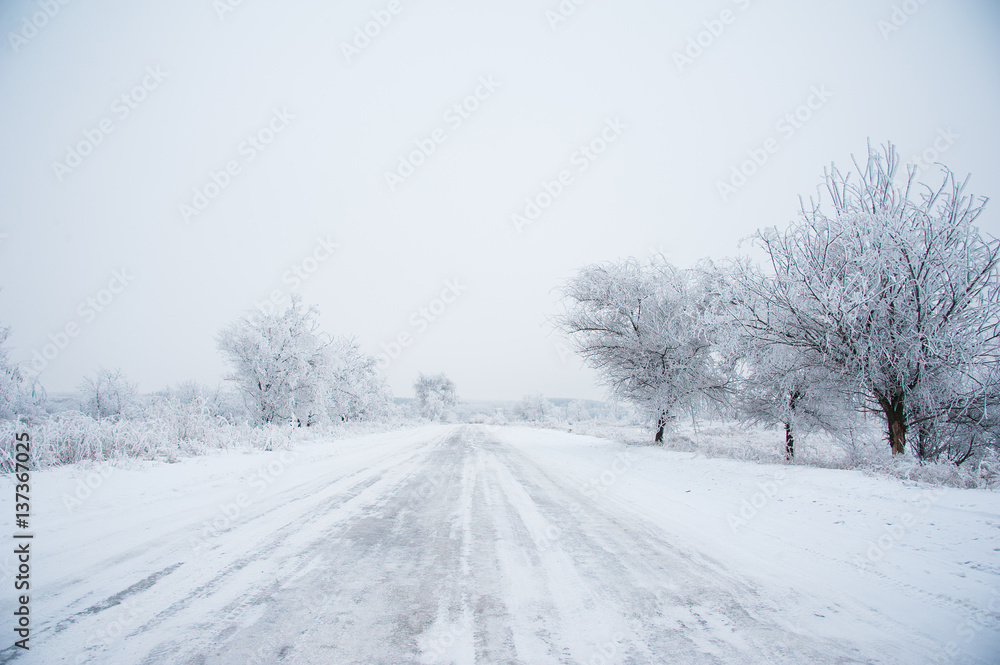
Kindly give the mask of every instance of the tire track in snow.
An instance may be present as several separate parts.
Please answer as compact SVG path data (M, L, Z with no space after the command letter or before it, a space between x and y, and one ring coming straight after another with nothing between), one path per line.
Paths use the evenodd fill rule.
M498 475L526 535L522 549L535 548L538 565L535 577L549 585L562 615L577 623L561 636L563 644L571 645L572 662L662 662L665 657L684 663L749 662L866 662L849 648L806 638L781 628L772 619L780 609L763 605L751 583L736 578L719 564L698 552L686 552L669 543L650 525L599 497L588 497L510 446L495 442L487 445L498 450ZM574 596L568 600L560 598L565 588ZM551 538L553 524L559 531Z
M171 621L177 614L201 616L212 611L210 604L221 598L223 588L243 571L243 587L225 589L229 594L241 597L261 579L246 567L268 561L287 543L298 545L296 538L320 538L353 512L364 512L370 502L378 501L386 491L384 486L403 481L408 464L442 442L444 437L437 436L398 451L393 450L372 464L339 477L312 480L261 500L238 522L213 538L209 551L195 556L188 546L188 536L199 529L195 524L176 529L123 552L112 553L107 560L77 572L60 586L37 595L50 606L60 602L67 608L88 603L98 606L124 592L117 592L95 603L93 597L105 590L97 585L107 581L106 569L117 570L130 563L132 568L181 568L180 578L167 589L157 588L151 598L148 589L136 589L137 603L147 612L108 652L88 639L95 631L94 622L81 619L67 624L57 617L39 625L33 633L38 648L48 654L45 663L78 662L137 662L135 654L144 644L157 662L177 662L170 657L171 649L161 644L164 632L177 631L177 620ZM325 530L315 525L322 520L335 522ZM205 624L194 621L194 633L200 633ZM199 642L187 635L177 643ZM116 661L118 652L131 654ZM289 551L300 556L294 545ZM73 601L61 600L71 594ZM62 622L63 630L54 630Z

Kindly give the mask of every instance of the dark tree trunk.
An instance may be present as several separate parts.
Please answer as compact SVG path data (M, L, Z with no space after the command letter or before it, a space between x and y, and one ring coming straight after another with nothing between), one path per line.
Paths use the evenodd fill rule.
M952 460L956 467L960 465L971 457L972 454L975 449L975 435L972 436L974 437L970 439L969 444L965 452L959 455Z
M661 412L657 422L657 428L656 433L654 438L654 442L658 444L662 444L663 440L665 427L667 420L667 416L666 412Z
M791 416L794 414L796 407L801 395L798 390L792 390L789 396L789 419L784 423L785 427L785 450L786 460L791 460L794 456L794 436L792 430L792 420Z
M903 454L905 447L906 426L904 412L904 401L902 396L887 398L880 396L878 400L886 419L887 431L890 447L893 455Z
M916 451L917 458L922 461L928 459L931 453L932 426L926 421L919 423L917 430Z

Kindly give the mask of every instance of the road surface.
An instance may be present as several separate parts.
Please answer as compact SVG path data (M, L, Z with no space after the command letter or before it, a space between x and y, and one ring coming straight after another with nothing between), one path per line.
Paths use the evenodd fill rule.
M220 502L215 520L180 500L171 517L150 507L147 526L99 527L97 520L85 531L93 536L75 559L71 551L58 570L40 571L53 580L38 593L37 621L30 652L7 648L1 659L17 663L324 664L484 663L535 665L545 663L836 663L871 662L848 643L812 637L790 625L770 598L713 559L709 551L691 551L621 505L581 492L577 484L494 437L486 427L455 425L370 452L354 465L315 458L290 482L260 500Z

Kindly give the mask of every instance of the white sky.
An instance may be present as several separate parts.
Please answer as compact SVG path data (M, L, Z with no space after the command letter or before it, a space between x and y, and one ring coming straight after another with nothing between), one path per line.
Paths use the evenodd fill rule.
M972 172L971 192L995 196L1000 176L1000 8L988 0L911 1L912 15L885 37L878 21L892 19L889 0L656 2L589 0L553 29L546 15L560 0L400 1L391 22L348 62L340 46L391 2L244 1L221 19L211 0L131 3L67 2L34 33L24 27L41 5L24 0L4 0L0 11L0 321L11 327L14 358L27 361L70 323L78 328L39 376L49 391L70 390L98 366L120 367L147 392L191 378L216 385L225 371L214 342L218 330L276 289L290 290L282 275L311 255L322 237L339 245L299 289L306 302L319 304L327 332L352 335L373 355L402 332L412 339L385 371L397 396L410 395L416 372L447 371L465 399L513 399L538 390L551 397L602 397L593 375L561 350L550 324L560 284L585 264L660 251L678 265L736 253L738 240L763 225L782 224L795 212L798 194L813 194L824 165L864 153L867 139L896 142L904 159L933 146L940 130L953 135L940 159L961 175ZM778 151L724 203L716 183L769 138ZM518 233L511 218L565 169L573 180L535 222ZM186 224L178 209L232 160L240 170L202 212ZM392 192L384 173L439 128L445 140ZM60 182L52 166L104 120L112 131ZM699 56L679 72L673 56L724 10L731 12ZM625 127L583 173L574 153L617 118ZM793 134L775 124L808 99L814 88L832 93ZM476 90L482 76L499 84L460 124L445 112ZM434 321L416 326L410 316L429 306L454 279L462 290ZM276 111L293 115L253 159L246 138L268 127ZM99 312L87 305L124 268L129 284ZM980 221L982 230L1000 236L995 203ZM145 79L147 86L131 110L118 100Z

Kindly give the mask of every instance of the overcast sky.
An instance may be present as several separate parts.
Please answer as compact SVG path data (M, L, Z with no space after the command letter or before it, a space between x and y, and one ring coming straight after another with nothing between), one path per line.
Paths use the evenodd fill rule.
M0 7L0 322L12 327L13 357L41 368L40 381L50 391L70 390L99 366L120 367L147 392L192 378L216 386L226 372L214 340L221 327L275 294L284 303L293 291L320 307L327 332L355 336L367 353L385 353L384 370L396 395L408 396L417 372L447 371L464 399L514 399L535 391L551 397L602 397L603 392L550 327L561 284L585 264L660 252L679 266L739 252L738 241L762 225L782 224L794 214L798 195L814 193L824 166L865 153L866 141L895 141L905 160L925 152L971 178L970 191L995 197L1000 179L1000 11L996 2L967 0L717 1L705 2L507 0L489 3L448 0L301 1L213 0L128 3L5 0ZM1000 236L997 204L990 205L979 227ZM749 178L733 177L733 168L756 156Z

